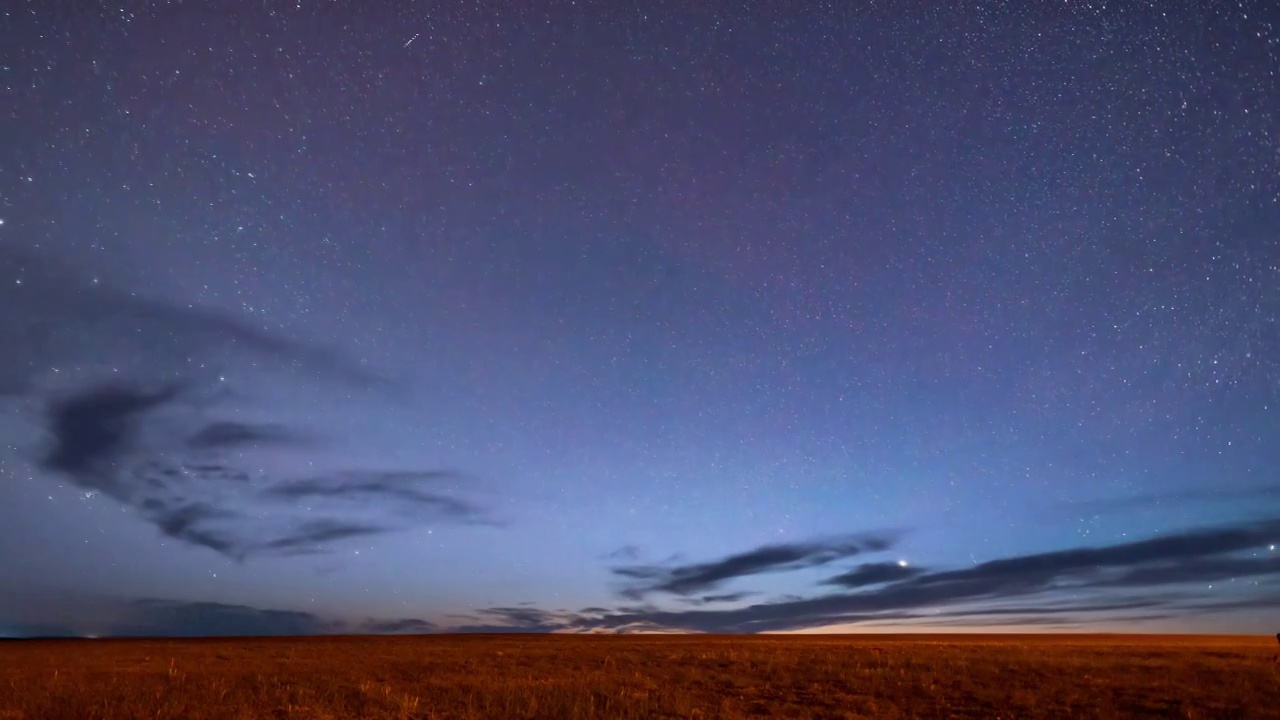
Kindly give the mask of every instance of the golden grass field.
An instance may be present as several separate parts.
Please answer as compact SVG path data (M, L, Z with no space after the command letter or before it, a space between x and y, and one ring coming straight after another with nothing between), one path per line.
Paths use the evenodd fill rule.
M509 636L333 637L285 639L16 641L0 643L0 718L7 720L273 718L473 718L477 719L696 718L1225 718L1280 719L1280 671L1272 658L1279 649L1273 637L1075 635L611 636Z

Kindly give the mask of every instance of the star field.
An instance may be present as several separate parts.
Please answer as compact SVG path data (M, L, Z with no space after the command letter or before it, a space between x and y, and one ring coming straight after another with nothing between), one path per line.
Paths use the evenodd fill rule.
M201 2L125 3L105 9L31 2L3 10L0 131L0 332L9 351L0 369L0 547L0 632L193 633L262 625L270 610L294 610L287 632L674 628L723 631L988 625L1270 632L1264 609L1280 600L1280 324L1280 15L1267 3L997 3L790 4L545 2L533 4L266 2L228 8Z

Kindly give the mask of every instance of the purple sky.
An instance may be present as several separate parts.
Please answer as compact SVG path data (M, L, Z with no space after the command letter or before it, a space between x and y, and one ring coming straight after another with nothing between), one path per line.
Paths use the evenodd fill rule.
M0 634L183 634L480 629L673 629L741 632L837 627L1131 628L1271 633L1280 598L1280 145L1280 20L1272 4L902 3L538 3L268 2L243 4L126 2L106 10L27 3L0 16L0 322Z

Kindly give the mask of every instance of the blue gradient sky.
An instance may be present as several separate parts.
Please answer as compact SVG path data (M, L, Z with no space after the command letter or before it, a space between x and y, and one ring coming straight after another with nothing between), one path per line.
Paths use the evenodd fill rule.
M1265 608L1280 595L1280 326L1280 21L1268 2L1145 8L1078 3L829 5L537 3L521 6L269 2L239 6L128 3L108 11L22 6L3 15L5 110L0 115L0 328L10 355L0 366L0 583L0 633L290 631L481 628L786 630L828 625L1110 627L1273 632ZM888 574L869 586L830 583L859 565ZM108 391L136 400L170 394L128 412L105 401Z

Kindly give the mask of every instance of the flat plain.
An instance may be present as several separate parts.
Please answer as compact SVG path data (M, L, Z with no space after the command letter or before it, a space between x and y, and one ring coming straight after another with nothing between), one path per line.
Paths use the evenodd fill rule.
M0 720L275 718L463 719L728 718L1081 718L1280 718L1280 670L1275 637L1092 635L877 635L651 636L526 635L145 640L26 640L0 643Z

